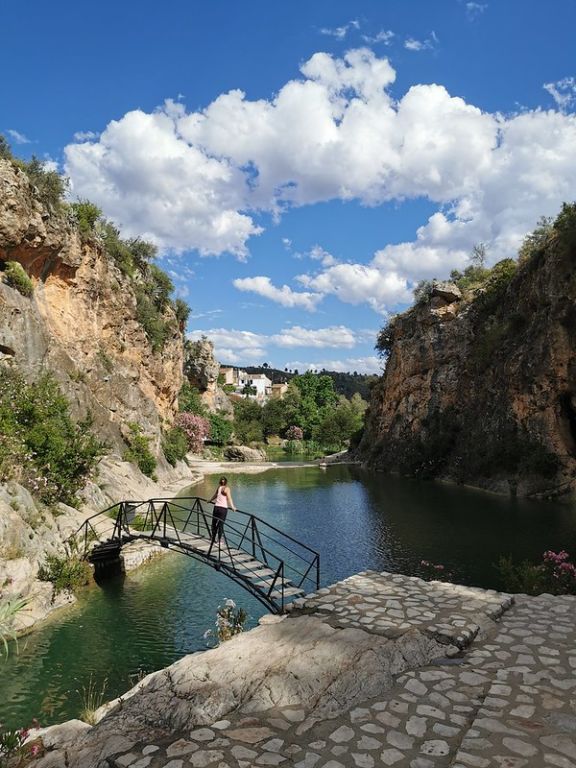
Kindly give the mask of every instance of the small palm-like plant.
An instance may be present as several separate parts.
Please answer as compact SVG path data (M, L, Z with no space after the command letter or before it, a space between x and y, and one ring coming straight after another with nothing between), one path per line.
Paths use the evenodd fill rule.
M26 606L28 601L22 598L2 602L0 594L0 657L4 656L8 657L9 649L8 641L16 639L16 632L14 628L14 620L17 614Z

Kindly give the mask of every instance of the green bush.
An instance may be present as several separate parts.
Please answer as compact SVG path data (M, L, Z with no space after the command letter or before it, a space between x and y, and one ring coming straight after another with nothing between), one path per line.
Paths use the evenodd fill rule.
M157 463L156 459L150 450L150 438L144 435L142 428L139 424L132 422L128 424L130 433L126 440L129 446L123 455L123 459L136 464L142 473L153 478Z
M233 430L233 423L220 414L209 414L208 417L210 424L209 440L218 445L225 445L230 440Z
M99 207L87 200L81 200L71 204L71 208L77 228L83 240L94 235L96 231L96 226L102 215L102 211Z
M36 188L38 192L38 198L47 208L57 209L61 207L62 201L68 185L67 180L61 176L55 171L51 170L47 170L44 163L36 157L32 156L31 160L27 162L17 159L13 160L14 164L26 173L30 181Z
M377 339L375 347L381 357L387 357L392 350L394 339L394 334L396 317L392 317L388 322L378 333Z
M32 281L20 263L13 261L7 261L5 264L5 268L4 272L6 284L20 292L24 296L29 297L33 295L34 286Z
M36 382L28 384L20 374L7 370L0 370L0 480L15 479L22 483L37 497L46 504L61 502L73 505L77 500L77 494L91 474L106 446L92 434L90 418L76 424L72 420L69 413L69 405L52 376L46 373Z
M69 554L65 556L47 555L45 563L39 568L38 578L42 581L48 581L53 583L55 595L63 591L68 591L75 592L89 584L92 576L92 571L88 563L75 554Z
M188 449L187 438L183 431L178 427L174 427L165 433L162 445L163 451L167 461L174 467L177 461L185 459Z
M189 382L185 381L180 391L178 400L179 406L179 410L182 412L186 412L205 417L207 414L207 410L201 399L201 392L196 388L191 386Z

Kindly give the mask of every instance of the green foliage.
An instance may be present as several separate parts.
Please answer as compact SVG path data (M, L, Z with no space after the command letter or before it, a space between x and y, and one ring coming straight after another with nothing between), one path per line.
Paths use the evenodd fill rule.
M187 438L183 431L178 427L174 427L166 432L163 437L162 448L167 461L174 467L176 462L184 459L188 450Z
M138 514L129 522L129 527L139 532L144 532L153 529L153 522L150 516L146 517Z
M543 253L548 246L554 233L553 222L552 218L548 217L541 217L534 231L525 237L518 254L520 263L526 262L534 257Z
M97 224L101 218L102 212L99 207L87 200L80 200L70 205L76 225L83 241L95 235Z
M51 555L47 555L45 562L40 568L38 574L38 578L42 581L52 582L54 589L54 596L63 591L75 592L89 584L92 576L92 571L89 564L75 553L69 553L65 556Z
M9 142L4 135L0 134L0 159L12 161L14 159Z
M455 283L460 290L464 293L482 286L490 273L489 269L483 266L472 264L465 268L463 272L457 270L453 270L450 275L451 281Z
M144 435L141 426L134 422L128 424L129 430L129 434L126 441L129 446L122 459L136 464L142 473L153 478L157 463L156 459L150 449L150 438Z
M324 417L316 433L316 437L321 444L327 448L341 449L363 425L363 418L367 405L359 395L355 395L350 402L342 397L336 408L329 411Z
M0 653L0 659L3 655L7 658L9 651L8 641L16 639L16 633L14 629L14 620L20 611L24 609L28 602L26 599L19 598L0 602L0 649L3 649ZM2 596L0 592L0 601Z
M233 427L236 438L242 443L261 442L263 439L262 416L262 407L252 400L243 400L234 403L234 420Z
M225 445L230 440L233 430L233 425L230 420L219 414L210 413L208 417L210 424L210 428L209 437L210 441L218 445Z
M433 281L425 280L420 280L417 284L413 290L413 294L416 304L422 304L427 302L430 298L433 288Z
M576 249L576 202L570 204L564 203L560 213L554 223L553 228L559 243L562 248L569 251Z
M34 286L32 281L20 263L13 261L7 261L5 264L4 274L6 284L20 292L23 296L30 297L33 295Z
M379 331L376 342L375 347L380 357L388 357L391 353L394 341L394 337L396 317L392 317L380 331Z
M30 161L26 162L19 159L13 159L13 163L19 168L25 172L31 184L36 187L39 200L48 208L57 210L61 207L63 198L67 188L68 184L67 180L59 175L56 171L48 170L43 162L33 155Z
M196 388L191 386L189 382L185 381L180 391L178 399L179 409L182 412L187 412L202 416L207 416L207 410L201 399L201 392Z
M105 445L92 434L90 418L75 425L70 416L68 403L51 374L43 374L36 383L28 384L20 374L6 370L0 370L0 481L13 478L22 483L43 502L50 504L60 501L72 505L77 501L76 494L84 485L105 449Z
M176 316L178 322L182 328L185 326L188 320L191 310L187 303L183 300L181 298L177 298L174 303L174 309Z
M156 305L153 299L144 286L138 286L135 291L137 303L136 315L138 321L142 326L151 345L153 352L157 352L162 349L166 341L172 335L173 330L166 321L162 313Z
M541 563L536 564L526 560L516 564L511 557L501 557L498 562L497 568L507 591L517 593L521 593L535 596L544 593L555 595L561 595L565 594L576 595L576 567L570 560L570 555L563 550L559 552L548 551L543 554Z
M263 405L262 410L262 424L264 435L267 437L273 435L281 435L288 425L287 418L286 407L284 401L280 399L272 399Z

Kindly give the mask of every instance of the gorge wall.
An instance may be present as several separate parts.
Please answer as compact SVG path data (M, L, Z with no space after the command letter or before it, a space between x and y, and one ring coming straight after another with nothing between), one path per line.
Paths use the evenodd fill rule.
M389 354L385 372L373 391L365 432L359 448L360 457L371 467L423 477L440 478L522 496L558 496L574 494L576 484L576 206L566 206L556 222L532 241L530 249L518 265L508 259L497 266L484 286L464 297L454 285L437 285L428 296L405 313L396 317L380 335L379 346Z
M27 298L0 280L0 358L14 365L32 380L43 370L48 370L56 377L76 416L85 417L90 410L98 435L113 447L123 448L122 434L128 422L138 422L159 450L161 424L171 424L177 405L177 397L183 381L183 338L174 317L174 331L161 350L154 351L136 314L136 299L130 279L113 263L96 237L82 241L77 228L68 220L66 212L54 212L42 205L25 173L8 161L0 161L0 262L15 261L22 265L35 284L33 295Z

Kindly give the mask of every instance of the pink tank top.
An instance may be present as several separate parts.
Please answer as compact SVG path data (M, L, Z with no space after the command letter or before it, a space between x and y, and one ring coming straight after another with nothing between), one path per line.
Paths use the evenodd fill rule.
M216 498L214 506L219 507L228 508L228 498L226 492L226 486L219 486L217 492Z

